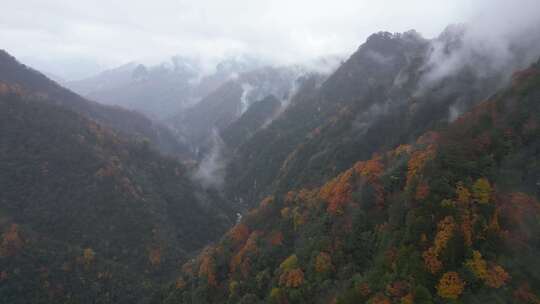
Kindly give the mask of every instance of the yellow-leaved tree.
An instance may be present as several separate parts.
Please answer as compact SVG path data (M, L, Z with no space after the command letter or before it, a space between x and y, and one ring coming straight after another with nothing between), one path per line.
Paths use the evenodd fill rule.
M441 278L437 286L437 292L440 297L447 299L457 299L462 293L466 283L462 280L457 272L446 272Z
M483 258L479 251L473 251L473 258L466 261L466 264L469 268L474 273L476 277L482 280L488 287L495 288L499 288L506 284L506 282L510 280L509 274L505 271L503 267L499 265L493 265L489 268L487 262Z
M320 252L317 256L315 260L315 270L319 273L327 273L333 269L332 261L331 257L328 253L324 252Z
M478 202L482 204L486 204L489 203L491 196L493 190L489 182L486 178L479 178L474 184L472 188L473 194L473 198Z
M296 288L303 284L304 280L304 275L303 271L299 268L298 263L298 259L296 255L291 255L280 264L280 269L283 273L280 275L279 282L280 286L285 286L289 288Z

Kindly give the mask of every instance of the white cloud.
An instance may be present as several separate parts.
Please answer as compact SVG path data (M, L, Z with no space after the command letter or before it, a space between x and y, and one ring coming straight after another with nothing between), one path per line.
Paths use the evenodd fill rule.
M369 34L381 30L400 32L414 28L428 37L436 35L449 23L462 22L477 12L478 5L469 0L388 0L384 1L352 0L319 1L313 0L227 0L155 0L102 0L84 1L62 0L17 0L4 2L0 15L0 47L4 48L21 58L28 58L36 62L72 62L76 60L93 61L101 66L111 66L135 60L155 61L176 54L191 56L218 57L231 53L248 52L263 56L275 61L288 63L334 53L348 54L354 51ZM478 2L488 6L490 1L483 0ZM74 67L64 66L61 70Z
M432 54L425 68L429 71L424 76L423 83L424 89L437 83L446 76L451 75L464 67L469 67L479 75L492 75L494 70L510 76L513 71L526 67L540 55L540 20L538 12L538 0L521 0L517 1L495 0L478 0L478 4L483 8L470 17L466 25L454 27L452 31L456 32L458 36L462 36L460 44L455 46L452 52L448 53L446 49L446 41L434 41Z

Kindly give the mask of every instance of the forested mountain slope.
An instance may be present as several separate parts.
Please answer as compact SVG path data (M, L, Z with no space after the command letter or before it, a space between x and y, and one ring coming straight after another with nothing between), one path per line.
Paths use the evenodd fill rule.
M51 99L57 95L78 98L67 91L52 92L46 97L30 93L19 86L0 82L0 275L0 300L6 303L147 303L162 282L166 282L179 264L191 253L220 236L231 223L232 211L228 210L218 194L206 191L191 181L189 172L174 159L161 156L151 148L148 141L127 139L114 131L71 110L67 99L61 99L57 106ZM79 98L80 105L84 111L95 106ZM34 89L40 91L39 82Z
M425 133L410 145L401 145L358 162L320 187L277 192L261 201L259 207L251 211L216 244L208 247L196 258L185 264L177 280L163 296L162 303L538 303L540 286L538 255L540 248L540 61L529 69L516 73L510 86L487 99L447 126L439 126L432 131Z
M252 136L260 129L267 126L271 121L274 118L279 114L282 106L281 102L274 95L270 95L260 100L255 102L248 108L244 114L221 132L221 136L227 147L232 150L235 149Z
M301 91L293 98L291 105L278 119L240 146L227 168L226 190L230 198L239 202L253 202L274 191L309 186L319 186L331 177L353 165L357 160L369 158L373 153L394 147L398 144L411 142L427 130L452 121L460 114L508 82L512 69L523 67L530 63L529 57L522 54L524 49L533 53L536 49L526 44L516 44L506 63L497 63L486 53L475 54L471 61L463 60L463 64L454 64L455 68L444 67L446 58L453 58L463 53L463 36L466 30L458 26L449 28L434 40L426 40L413 30L402 34L378 33L373 35L333 74L322 85ZM492 69L498 64L505 67Z
M27 92L40 96L39 101L63 106L94 120L99 123L113 128L125 135L136 137L146 138L152 142L154 146L163 152L169 154L178 154L186 156L188 153L187 147L178 141L174 135L169 129L154 122L142 115L136 112L123 109L118 107L106 106L86 99L62 87L39 72L29 68L19 62L13 57L4 51L0 50L0 82L11 86L15 86Z
M306 73L301 67L264 67L242 73L226 82L210 93L198 103L168 120L170 124L186 137L193 149L206 149L209 144L208 139L214 131L220 133L245 114L251 105L271 95L280 101L286 101L293 94L298 80Z

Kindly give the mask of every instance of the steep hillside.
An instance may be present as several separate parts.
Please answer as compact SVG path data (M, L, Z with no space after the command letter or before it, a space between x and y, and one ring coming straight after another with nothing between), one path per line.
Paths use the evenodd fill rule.
M281 103L277 98L272 95L270 95L265 98L252 104L243 115L227 127L220 135L228 148L233 150L247 140L263 127L269 124L274 117L278 114L281 108Z
M401 143L408 143L427 130L447 123L506 83L511 73L510 68L522 67L528 57L521 56L521 44L515 47L505 68L497 69L489 68L494 65L487 54L475 54L476 60L459 65L454 69L441 71L444 59L460 52L459 43L463 38L464 32L460 27L450 27L439 37L430 41L423 38L413 31L400 34L380 33L372 35L343 65L320 86L305 94L299 94L294 98L290 107L266 129L258 133L240 147L227 169L227 191L230 198L241 202L258 200L275 190L313 186L320 186L322 182L351 166L359 159L367 159L375 152L391 148Z
M30 94L16 85L0 83L0 201L0 300L6 303L147 303L161 282L166 282L177 265L191 253L219 236L231 223L232 212L216 193L205 191L191 181L189 172L175 160L158 155L145 140L128 140L108 128L88 119L64 106L72 94L66 91L52 92L68 96L56 105L49 99ZM80 98L80 107L92 106Z
M208 145L207 140L214 130L219 133L243 115L253 103L261 100L269 95L273 95L279 100L288 100L289 95L292 95L296 85L296 81L305 73L302 69L295 67L286 67L280 68L266 67L240 74L237 78L228 81L207 96L195 105L169 120L172 125L187 137L194 149L203 148Z
M235 82L227 82L211 93L193 107L188 109L179 115L183 118L174 117L171 122L181 133L185 135L189 142L195 150L201 147L208 145L207 141L214 130L219 132L227 127L232 122L239 117L239 105L243 92L242 86Z
M400 145L389 151L358 162L320 187L277 192L261 201L259 207L251 211L215 245L207 247L197 258L184 265L177 280L164 295L163 303L538 303L540 286L538 255L540 248L540 188L537 180L540 175L540 61L534 67L516 74L510 87L486 100L450 124L424 134L411 145Z
M103 90L107 90L126 85L126 84L130 83L137 74L133 72L140 66L136 62L131 62L121 66L104 71L92 77L76 81L66 82L65 80L63 83L66 87L82 96L88 96L90 93Z
M59 105L66 107L104 125L111 127L124 134L136 137L146 138L164 153L171 154L181 154L185 155L189 153L184 145L178 141L173 133L168 129L153 122L141 114L116 107L105 106L85 99L50 80L42 74L36 71L31 69L20 63L13 57L4 51L0 50L0 82L13 86L17 86L23 90L34 95L38 95L41 102Z

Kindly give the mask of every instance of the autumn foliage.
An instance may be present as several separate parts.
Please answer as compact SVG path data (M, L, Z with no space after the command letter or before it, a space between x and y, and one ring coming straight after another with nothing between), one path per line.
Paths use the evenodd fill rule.
M405 297L408 293L409 288L409 284L407 282L403 281L397 281L387 285L386 288L387 294L388 294L393 298L400 298Z
M371 293L371 289L368 283L367 282L363 282L359 284L356 287L357 290L361 296L366 297Z
M446 272L441 278L437 286L437 294L443 298L450 299L457 299L462 293L466 284L462 280L457 272Z
M436 149L433 144L427 147L426 149L413 152L408 162L407 180L406 181L407 185L411 185L413 179L418 176L428 160L432 159L435 155Z
M362 177L374 188L375 192L375 200L376 205L380 208L384 208L384 188L380 180L380 176L384 173L384 166L380 155L375 155L372 159L365 161L357 162L354 167L354 168L358 175Z
M467 261L466 264L471 270L475 275L477 277L481 279L484 279L487 275L487 265L486 261L482 258L482 256L480 252L475 250L474 252L473 250L473 258Z
M322 199L326 200L328 204L327 211L331 214L335 215L339 215L343 214L344 210L343 209L346 204L351 201L352 188L351 183L351 179L353 174L353 170L349 169L344 173L333 179L322 187L319 194Z
M470 191L466 188L462 182L459 182L456 187L457 201L463 206L468 206L468 205L470 201L471 195Z
M471 246L473 243L473 223L474 223L471 215L469 211L467 210L466 210L462 212L461 219L461 223L460 227L463 235L464 241L467 246Z
M424 262L426 267L430 272L434 274L441 270L443 265L439 259L439 254L446 248L448 241L452 238L454 231L456 227L453 217L448 216L439 222L438 227L437 233L435 237L434 244L427 250L423 254Z
M424 200L429 194L429 185L425 182L421 182L417 187L415 197L416 200Z
M295 269L288 270L286 271L281 275L279 279L279 283L281 286L285 286L289 288L297 288L301 286L304 282L304 275L303 271L299 268L295 268Z
M217 286L216 272L215 267L215 261L213 255L213 251L211 248L207 248L200 257L200 263L199 267L198 276L202 278L205 278L210 286Z
M96 254L94 250L92 248L88 247L83 250L82 256L77 257L76 261L80 264L84 265L85 269L89 269L95 262L96 258Z
M250 234L250 232L249 228L244 224L240 223L236 225L228 232L229 237L233 240L234 244L237 245L241 244L246 241Z
M486 285L492 288L500 288L508 282L510 278L509 274L499 265L493 265L489 268L487 262L483 258L479 251L473 251L473 258L468 260L467 260L466 264L471 270L477 278L483 280Z
M485 279L485 284L490 287L495 288L499 288L505 285L510 279L510 275L505 271L503 267L499 265L495 265L495 266L489 268L487 275Z
M298 263L298 259L296 255L291 255L283 261L280 265L280 269L285 270L289 270L297 267Z
M367 178L369 181L374 182L384 171L384 166L380 155L375 155L372 159L365 161L358 162L353 166L358 174Z
M446 216L438 225L438 230L434 242L435 252L439 253L444 250L449 240L452 238L455 227L455 222L452 216Z
M230 271L233 275L239 268L244 277L247 277L250 270L250 263L249 254L256 253L258 249L257 242L261 234L259 231L252 232L242 248L233 256L230 262Z
M161 251L162 251L160 247L154 247L149 250L148 257L149 261L152 266L159 266L161 263L161 258L162 254Z
M439 259L438 257L438 253L435 249L434 247L430 247L429 249L424 252L422 256L423 256L425 266L430 272L434 274L438 272L442 269L442 263Z
M537 296L531 289L529 284L527 283L523 283L513 292L514 299L523 303L532 304L540 304L540 297Z
M491 186L489 182L486 178L479 178L474 184L472 190L473 188L473 198L478 202L482 204L486 204L490 201L492 190Z
M24 243L21 237L20 230L19 226L16 224L12 224L7 231L2 234L2 240L0 244L0 257L7 257L16 255L23 247Z
M283 244L284 237L282 232L280 231L274 231L270 234L269 241L270 245L275 246L279 246Z
M390 299L383 294L379 293L380 294L377 294L373 297L371 298L369 303L372 304L390 304L392 303Z
M334 269L333 268L331 257L328 253L324 252L320 252L317 256L315 260L315 270L319 273L326 273Z

